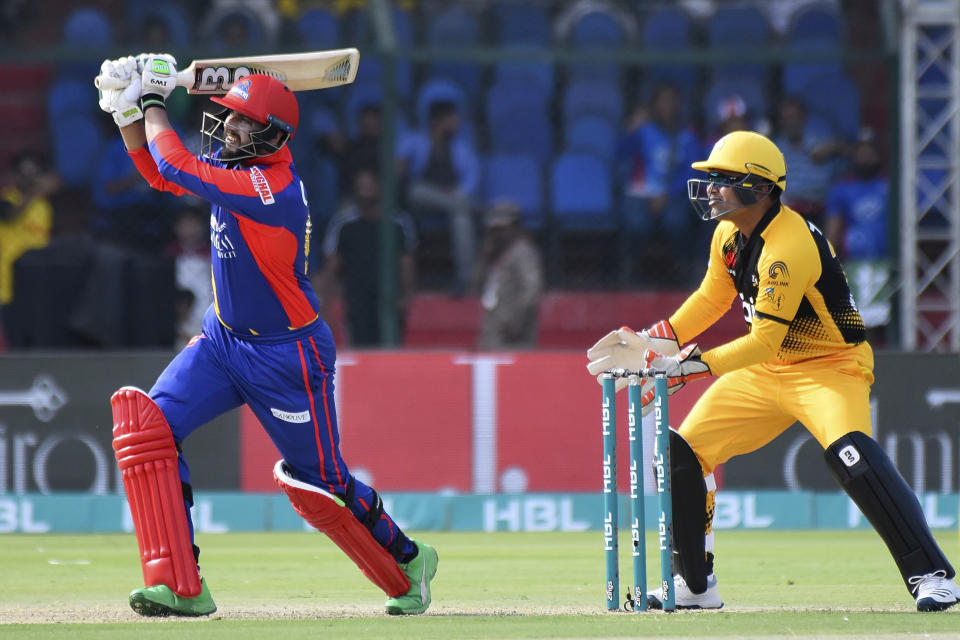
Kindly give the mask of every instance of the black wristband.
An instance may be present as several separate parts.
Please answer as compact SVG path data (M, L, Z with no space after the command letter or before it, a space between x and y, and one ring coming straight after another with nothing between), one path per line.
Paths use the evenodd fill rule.
M165 108L165 102L163 96L159 94L145 94L141 96L141 110L145 113L149 108L154 107Z

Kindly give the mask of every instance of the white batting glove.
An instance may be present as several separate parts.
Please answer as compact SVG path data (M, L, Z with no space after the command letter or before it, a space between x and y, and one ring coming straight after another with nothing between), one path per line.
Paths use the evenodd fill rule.
M121 128L142 119L143 115L139 105L139 99L141 91L141 80L136 58L128 56L114 60L105 60L101 66L101 75L114 77L127 85L124 89L110 89L100 90L99 106L104 111L111 114L116 124Z
M141 107L145 108L152 105L164 106L164 102L176 86L177 78L177 64L175 58L169 54L141 54L137 60L141 64L142 74Z
M601 382L601 373L612 368L622 368L638 370L648 366L646 362L646 351L651 350L660 354L673 355L679 352L679 344L668 321L663 320L644 330L637 332L625 326L609 333L601 339L587 351L587 356L590 361L587 366L589 374L598 376L598 382ZM616 390L619 391L627 386L628 382L626 378L617 378Z

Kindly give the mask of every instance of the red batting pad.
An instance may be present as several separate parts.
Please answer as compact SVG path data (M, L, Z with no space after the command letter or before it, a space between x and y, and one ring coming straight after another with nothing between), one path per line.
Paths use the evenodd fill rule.
M159 406L141 390L133 387L123 387L110 397L113 416L113 446L131 511L139 547L145 586L164 584L182 597L194 597L200 594L201 585L191 541L178 469L178 455L170 428Z
M356 519L348 508L343 505L342 501L321 489L294 479L283 468L283 459L274 466L274 480L287 494L295 511L311 525L326 535L353 560L367 578L391 597L399 596L409 591L410 583L394 558L376 540L368 529Z

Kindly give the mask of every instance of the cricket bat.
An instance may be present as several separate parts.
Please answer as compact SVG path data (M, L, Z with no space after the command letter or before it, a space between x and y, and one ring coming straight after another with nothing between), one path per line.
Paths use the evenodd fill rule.
M195 60L186 68L177 73L177 85L185 87L190 94L219 95L227 93L237 80L250 74L266 74L278 79L293 91L301 91L330 88L352 83L356 76L360 53L354 48L286 54ZM94 85L99 89L125 88L123 84L115 78L107 76L96 76Z

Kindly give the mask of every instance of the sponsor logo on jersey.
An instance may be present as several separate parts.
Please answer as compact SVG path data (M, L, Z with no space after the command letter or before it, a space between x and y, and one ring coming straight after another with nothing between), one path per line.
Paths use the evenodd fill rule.
M266 177L258 167L254 166L250 168L251 181L254 189L260 197L261 201L266 205L270 205L274 203L275 199Z
M776 261L770 265L768 272L770 279L776 280L781 277L785 279L789 278L789 273L786 264L782 261Z
M237 254L235 248L226 232L227 223L218 223L215 216L211 214L210 222L211 226L211 243L215 250L218 258L223 259L235 258Z
M309 422L310 418L309 411L305 411L296 413L281 410L274 408L270 408L271 414L278 419L287 422L296 424Z

